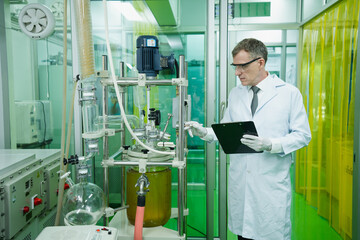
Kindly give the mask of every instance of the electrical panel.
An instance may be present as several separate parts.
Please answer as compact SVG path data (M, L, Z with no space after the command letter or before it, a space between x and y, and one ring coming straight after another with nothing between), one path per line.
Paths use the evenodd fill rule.
M52 131L51 105L49 101L15 101L17 137L17 146L22 148L26 148L36 143L40 146L52 141L53 136Z
M13 238L28 225L32 225L33 221L55 207L57 203L57 192L59 176L58 175L59 168L60 150L54 149L15 149L17 150L2 149L0 152L0 239L9 239Z
M57 162L50 163L45 169L45 173L46 191L47 192L46 197L46 209L49 210L53 209L57 204L59 177L60 164L58 160Z

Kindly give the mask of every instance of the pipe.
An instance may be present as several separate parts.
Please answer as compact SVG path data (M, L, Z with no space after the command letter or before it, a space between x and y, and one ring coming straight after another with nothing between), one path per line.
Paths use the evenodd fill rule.
M109 55L110 65L111 75L115 90L118 101L120 107L121 115L128 130L131 135L141 146L150 151L153 152L160 154L169 155L175 155L175 151L169 152L160 151L153 149L146 145L141 141L138 138L134 133L131 128L128 121L127 120L125 112L122 104L120 104L121 102L121 98L119 90L119 88L116 81L115 72L112 56L109 39L108 21L107 4L106 0L103 0L104 8L104 15L105 25L104 23L105 29L106 39L108 55Z
M139 178L136 183L135 187L139 186L139 191L137 192L138 196L137 201L137 205L135 221L134 238L134 240L142 240L142 233L144 216L145 206L145 196L149 189L144 189L148 187L150 183L146 175L143 173Z
M184 132L185 110L185 93L186 87L182 86L179 86L179 127L177 147L177 153L178 161L184 161L184 151L185 137ZM178 232L179 236L183 236L186 231L184 211L185 200L184 198L185 194L185 190L184 186L186 182L185 175L185 169L179 167L178 172ZM185 59L184 55L180 55L179 60L179 78L185 78Z
M120 80L116 80L116 84L120 86L137 86L139 82L138 83L138 78L124 77L119 77ZM168 80L163 79L159 80L146 80L145 83L146 86L154 86L152 85L161 86L171 86L175 84L173 81L174 80ZM113 81L102 81L102 84L107 85L113 85Z
M67 0L64 0L64 4L63 25L63 79L63 94L62 111L63 109L62 116L62 122L61 143L61 149L60 166L60 170L64 172L64 164L63 160L64 156L65 140L66 116L66 93L67 71ZM61 209L62 203L62 197L58 197L57 208L57 212L55 222L55 226L58 226L60 222ZM59 192L60 196L63 195L64 189L65 180L64 179L60 179L59 184Z
M131 161L114 161L112 164L115 166L139 166L139 162ZM146 162L146 166L173 166L173 163L171 162ZM105 165L107 164L103 162L103 165Z
M143 226L144 215L145 209L145 196L143 196L139 195L137 201L137 205L135 221L134 238L134 240L142 240Z
M122 166L121 169L121 206L124 207L125 205L125 181L126 183L125 174L125 166ZM124 146L126 142L125 127L123 122L121 122L120 128L123 129L122 134L121 132L120 146ZM119 75L120 77L124 77L125 75L125 70L124 66L125 66L124 62L120 62L119 69ZM125 105L125 103L124 90L122 86L120 89L121 99L121 104ZM111 159L113 159L116 157L113 157L115 154L113 155ZM122 148L123 147L119 148L122 149Z
M108 86L103 85L102 88L103 96L102 100L103 110L103 117L104 119L103 128L106 129L108 128L108 124L106 124L109 112L108 111ZM103 187L105 198L105 206L109 208L109 171L108 167L104 167L103 170ZM109 159L109 138L106 134L103 137L103 161L108 161ZM103 70L106 71L108 70L108 58L105 54L104 56L103 54L102 59ZM109 220L109 218L105 215L104 214L103 220L103 224L104 226L108 226Z

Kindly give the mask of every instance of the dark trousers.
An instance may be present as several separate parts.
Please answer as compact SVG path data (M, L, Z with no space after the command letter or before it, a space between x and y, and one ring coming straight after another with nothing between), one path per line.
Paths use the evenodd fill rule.
M241 236L238 235L238 240L253 240L251 239L245 238Z

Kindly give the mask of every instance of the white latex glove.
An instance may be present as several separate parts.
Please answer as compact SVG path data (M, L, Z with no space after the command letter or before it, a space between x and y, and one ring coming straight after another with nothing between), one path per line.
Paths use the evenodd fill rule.
M202 124L199 123L195 121L188 121L190 122L185 122L185 130L188 130L190 136L193 137L193 135L197 136L201 138L205 137L207 135L207 131L206 128L203 127Z
M241 142L245 145L255 150L256 151L262 151L266 150L267 151L271 151L272 147L272 143L270 139L266 138L262 138L257 136L251 135L245 135L241 138Z

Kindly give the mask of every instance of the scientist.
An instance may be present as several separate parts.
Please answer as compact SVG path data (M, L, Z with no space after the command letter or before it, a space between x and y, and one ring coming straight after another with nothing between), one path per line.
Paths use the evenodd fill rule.
M290 210L291 206L291 184L289 171L291 164L291 153L307 145L311 138L311 133L301 94L297 88L281 80L275 75L270 75L265 69L267 58L267 48L261 41L251 38L243 40L236 45L232 52L235 73L242 84L231 90L228 100L228 106L221 122L254 121L259 137L245 134L241 139L242 143L257 151L264 151L260 153L236 154L230 155L230 163L228 179L228 219L229 229L241 239L268 240L291 240L291 232ZM193 134L209 142L217 139L211 128L205 128L197 122L189 122L185 124L192 130Z

